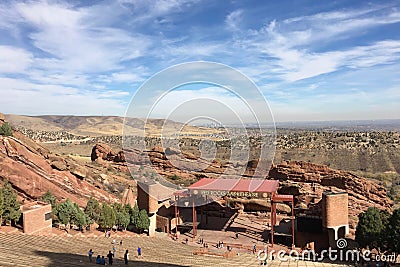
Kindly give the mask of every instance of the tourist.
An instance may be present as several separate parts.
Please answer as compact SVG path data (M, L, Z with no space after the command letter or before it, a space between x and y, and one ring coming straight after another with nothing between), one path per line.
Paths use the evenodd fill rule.
M96 264L101 264L101 258L99 254L96 258Z
M125 266L126 265L128 265L129 255L129 253L127 249L124 255Z
M236 231L235 233L235 238L238 239L239 237L239 235Z
M123 242L121 238L120 243L120 245L121 247Z
M117 252L116 246L113 246L113 253L115 257L116 250Z
M254 244L253 249L253 254L255 254L257 250L257 246L258 245Z
M110 252L112 251L110 250L107 256L108 258L109 265L112 265L113 264L113 260L114 254Z
M106 265L105 257L103 256L102 255L101 261L101 265Z
M186 244L188 244L188 238L186 238L185 241Z
M139 245L137 249L138 257L142 256L141 255L141 248Z
M89 258L89 262L92 263L92 259L93 251L91 248L88 253Z

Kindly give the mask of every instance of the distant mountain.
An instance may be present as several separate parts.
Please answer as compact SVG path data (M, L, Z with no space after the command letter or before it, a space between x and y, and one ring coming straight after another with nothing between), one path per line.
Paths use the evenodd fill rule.
M66 131L75 135L88 136L117 135L122 135L123 129L127 135L141 135L145 128L147 136L161 136L161 129L164 135L178 133L191 135L213 133L218 132L218 130L205 127L198 127L187 125L169 120L159 119L147 119L147 120L136 118L127 118L115 116L79 116L57 115L31 116L19 115L5 115L10 124L17 128L21 127L35 131ZM125 128L124 126L125 119Z

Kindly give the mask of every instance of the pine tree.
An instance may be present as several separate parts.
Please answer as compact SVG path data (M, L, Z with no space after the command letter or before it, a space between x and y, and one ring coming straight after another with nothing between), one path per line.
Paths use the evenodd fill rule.
M54 213L57 217L59 221L63 224L68 225L72 222L73 219L72 219L76 212L76 209L73 202L68 199L66 201L59 203L55 206Z
M125 231L130 222L130 214L123 210L124 211L117 212L116 221L117 225L122 227Z
M81 228L87 225L87 216L76 203L72 203L74 204L74 211L71 217L71 223L79 227L79 229L83 229Z
M131 214L130 212L131 218L131 223L137 228L138 228L137 223L138 225L139 213L139 209L137 204L135 204L135 205L131 210Z
M112 208L112 207L105 203L103 203L102 206L100 215L98 223L100 228L105 229L109 229L113 227L115 225L116 221L116 216L115 212Z
M41 196L40 200L46 203L51 204L52 208L54 208L56 203L56 197L52 194L50 190L48 190L45 194Z
M0 135L7 136L13 136L12 128L11 127L8 122L4 122L0 127Z
M20 205L17 201L17 195L11 185L7 180L5 180L1 189L1 194L3 197L3 213L2 220L4 220L7 222L14 222L14 223L19 220L20 216L21 216Z
M359 220L358 224L356 228L355 239L359 244L360 246L364 247L368 246L371 248L380 248L384 244L385 240L386 233L385 233L390 215L387 211L381 210L375 207L370 207L364 212L359 214Z
M150 220L148 216L147 211L143 209L139 213L137 227L138 228L142 230L145 229L149 229L150 224Z
M84 211L87 216L92 220L96 222L99 220L99 216L101 212L101 208L99 203L95 198L91 197L88 201L87 203Z
M3 193L1 189L0 190L0 228L2 224L2 218L4 211L4 202Z
M388 222L386 233L387 231L387 239L389 248L394 252L399 253L400 253L400 209L395 209L397 210L394 210L390 218L389 219L389 224Z

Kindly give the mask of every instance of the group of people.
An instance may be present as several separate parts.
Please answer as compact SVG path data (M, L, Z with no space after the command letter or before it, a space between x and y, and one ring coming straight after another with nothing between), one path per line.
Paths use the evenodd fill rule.
M116 251L116 247L114 245L112 253L111 251L111 249L107 255L109 265L113 265L113 263ZM97 264L102 265L106 265L106 260L104 256L97 255L95 262ZM125 265L128 265L129 259L129 252L127 248L124 254L124 259ZM93 261L93 255L94 253L92 249L90 249L88 253L89 258L89 262L92 263ZM140 246L138 246L137 251L138 257L142 256L142 250ZM122 240L121 243L119 244L122 244Z
M224 242L222 241L218 241L217 245L215 246L219 249L220 248L224 248Z
M208 248L208 244L206 242L205 243L203 238L202 238L199 239L199 244L202 244L203 246L203 248Z

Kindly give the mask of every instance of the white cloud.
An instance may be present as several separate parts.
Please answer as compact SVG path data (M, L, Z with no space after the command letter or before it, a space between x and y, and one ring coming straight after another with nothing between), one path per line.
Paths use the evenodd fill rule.
M123 115L126 107L124 103L119 99L130 94L123 91L83 91L72 87L56 85L48 85L36 84L17 79L5 78L0 78L1 90L2 96L0 99L0 104L3 113L20 114L61 114L84 115L96 114L113 115Z
M34 45L51 56L38 61L40 67L48 69L59 69L57 70L92 72L111 70L121 68L121 63L125 61L133 59L143 55L149 44L148 38L139 34L132 34L126 31L120 29L107 27L96 27L90 19L93 15L89 9L74 9L66 5L53 5L43 2L35 3L31 2L27 4L17 4L16 8L20 15L24 20L35 28L35 31L29 35Z
M20 73L24 71L32 64L33 60L32 54L22 49L10 46L0 46L0 73Z
M361 29L370 29L385 24L392 24L400 22L400 13L395 10L383 11L378 8L373 9L327 12L304 17L298 17L280 22L274 20L260 29L249 31L249 36L244 36L241 45L254 53L260 53L270 58L271 65L275 64L274 68L269 69L286 81L293 82L299 80L318 76L322 74L330 73L345 67L357 68L374 66L380 64L390 64L397 61L399 57L399 40L384 40L360 46L343 48L334 44L340 39L349 38L353 35L358 35ZM319 48L326 40L331 40L330 46L336 47L329 50L314 52L315 48ZM376 12L381 11L371 16L370 12Z
M226 16L225 22L229 30L235 31L239 29L240 29L241 26L240 26L242 19L243 10L241 10L240 9L232 12Z

